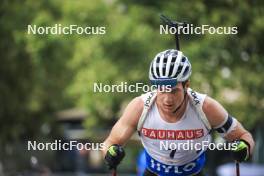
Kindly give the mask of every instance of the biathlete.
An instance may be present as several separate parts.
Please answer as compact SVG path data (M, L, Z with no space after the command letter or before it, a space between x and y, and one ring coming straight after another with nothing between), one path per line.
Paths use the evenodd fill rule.
M150 65L149 74L150 83L158 87L157 91L149 92L135 98L129 103L121 117L113 127L109 136L104 142L105 146L104 154L106 162L110 169L115 169L121 161L125 155L123 146L129 139L136 130L137 130L145 150L146 162L147 165L144 174L146 176L175 176L202 175L202 170L205 164L206 157L205 156L206 146L199 149L194 149L184 150L180 148L174 149L170 148L171 144L178 146L178 144L191 141L193 145L198 144L202 144L207 141L210 141L210 135L212 130L216 130L224 139L230 142L236 141L237 147L233 148L232 152L235 160L239 162L247 160L252 154L254 147L254 141L251 134L246 130L237 119L227 112L221 104L212 98L204 94L198 93L190 88L190 79L192 68L188 59L181 51L170 49L157 54Z

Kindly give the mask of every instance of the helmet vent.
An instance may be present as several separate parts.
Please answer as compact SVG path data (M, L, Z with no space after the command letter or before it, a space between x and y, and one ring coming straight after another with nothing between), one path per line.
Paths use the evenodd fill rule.
M151 73L154 79L155 78L156 79L158 77L155 76L153 66L151 68Z
M169 73L169 77L171 77L173 70L173 66L170 66ZM173 64L174 66L174 63Z
M161 76L159 72L159 68L158 67L154 68L156 69L157 76L160 77Z
M186 75L189 71L189 66L187 66L184 71L183 74L183 76L187 76Z
M176 57L172 57L172 61L170 62L175 63L176 59Z
M175 76L176 77L181 73L183 66L181 64L178 68L178 69Z
M160 57L157 57L157 59L156 63L160 63Z
M186 57L182 57L182 58L181 62L185 62L186 61Z
M163 76L166 75L166 67L162 67L162 74Z

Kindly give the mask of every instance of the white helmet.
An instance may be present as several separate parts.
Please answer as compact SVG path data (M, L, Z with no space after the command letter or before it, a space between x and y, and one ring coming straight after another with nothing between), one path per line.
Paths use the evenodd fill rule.
M188 80L190 76L192 71L191 69L191 65L187 57L183 55L184 54L180 51L174 49L170 49L164 51L157 54L151 63L149 71L149 78L151 82L152 85L162 86L163 85L168 85L172 87L176 86L177 82L184 82Z

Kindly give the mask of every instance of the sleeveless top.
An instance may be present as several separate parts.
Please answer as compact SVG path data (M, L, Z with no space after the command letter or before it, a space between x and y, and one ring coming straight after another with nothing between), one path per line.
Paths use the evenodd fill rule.
M175 173L179 173L178 175L183 172L183 175L192 174L198 172L204 164L205 159L204 158L204 152L207 148L201 148L202 142L210 142L210 138L209 129L205 125L201 119L200 114L196 110L192 103L188 102L185 111L180 120L174 123L170 123L163 120L158 110L156 102L154 102L152 106L147 113L146 118L140 131L140 138L146 152L147 165L150 170L156 173L164 175L171 172L177 175ZM206 95L195 92L195 96L200 102L202 107ZM185 165L187 165L191 163L195 163L185 168L189 173L179 170L181 166L183 170ZM140 96L145 103L147 97L147 93ZM203 163L197 163L197 161L203 161ZM158 172L163 170L163 172Z

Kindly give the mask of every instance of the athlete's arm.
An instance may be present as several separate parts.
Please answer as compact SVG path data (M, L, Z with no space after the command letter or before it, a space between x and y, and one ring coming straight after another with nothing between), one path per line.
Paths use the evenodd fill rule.
M217 127L223 123L226 119L228 117L228 113L227 112L222 105L215 100L207 96L204 101L203 108L203 110L208 120L212 127L212 128ZM232 141L241 139L244 140L249 143L250 147L250 154L254 153L253 152L254 146L254 141L252 135L242 126L240 122L237 121L237 124L234 129L225 135L224 137L226 140L231 142Z
M109 136L108 137L104 142L104 152L103 150L104 156L108 148L109 147L114 144L123 145L127 142L127 141L132 135L136 129L139 119L143 110L144 104L143 100L139 97L136 97L129 103L120 119L117 122L113 127Z

